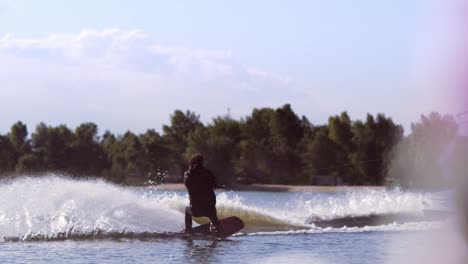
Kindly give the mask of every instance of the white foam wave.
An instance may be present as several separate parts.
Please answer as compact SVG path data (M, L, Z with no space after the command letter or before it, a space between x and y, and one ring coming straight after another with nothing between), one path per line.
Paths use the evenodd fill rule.
M115 186L100 180L74 180L56 175L45 177L26 177L0 184L0 237L53 237L64 235L94 234L95 232L120 233L164 233L177 232L183 229L184 210L189 200L186 193ZM217 207L219 219L233 215L240 217L245 223L244 233L260 234L265 231L269 234L276 232L306 232L310 233L323 232L343 232L338 229L316 228L313 224L309 224L311 219L332 219L337 217L406 212L421 212L423 207L424 196L420 194L397 191L365 191L336 194L326 194L308 193L286 196L286 199L271 199L267 203L261 202L264 198L261 193L255 194L261 198L259 202L247 203L244 193L228 192L217 194ZM392 225L354 229L345 227L346 231L357 232L382 229L391 231ZM208 219L196 218L197 223L206 223ZM400 230L401 226L396 225L395 230Z
M53 236L63 233L85 234L98 231L109 232L151 232L178 231L183 227L183 215L176 211L157 201L148 199L135 193L128 189L109 184L99 180L70 180L53 175L45 178L22 178L9 183L0 184L0 237L12 237Z
M359 227L325 228L315 228L299 230L282 231L266 232L258 232L247 234L245 234L250 236L267 235L287 235L310 234L333 233L351 233L374 232L393 232L414 231L437 230L443 229L446 227L446 223L441 221L442 222L426 222L408 223L404 223L400 224L394 223L388 225L372 226Z
M422 213L424 208L424 203L427 199L424 194L418 193L404 192L398 189L393 190L368 190L348 192L335 195L323 194L316 195L311 198L307 197L294 201L292 207L296 207L296 210L301 212L298 217L305 218L305 221L312 219L333 219L345 217L385 214L410 213Z
M287 230L310 227L311 226L292 217L288 217L287 213L283 212L283 214L272 209L245 205L244 198L237 194L220 193L217 197L217 214L220 219L231 216L236 216L243 220L245 226L243 230L249 232L253 230ZM168 207L183 213L188 203L188 197L189 196L171 192L155 192L157 193L148 192L146 195L159 203L164 204ZM202 217L200 218L194 218L194 221L199 224L204 224L209 222L208 218Z

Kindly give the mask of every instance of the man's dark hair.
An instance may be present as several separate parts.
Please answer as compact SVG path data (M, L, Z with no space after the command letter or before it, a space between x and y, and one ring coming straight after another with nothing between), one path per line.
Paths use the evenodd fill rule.
M189 160L188 164L190 168L201 167L203 166L203 156L201 154L197 153L195 154L193 154Z

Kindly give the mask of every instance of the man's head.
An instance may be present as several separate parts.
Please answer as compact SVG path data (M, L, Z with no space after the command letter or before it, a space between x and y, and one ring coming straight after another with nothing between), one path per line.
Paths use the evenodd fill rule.
M201 154L197 153L194 153L189 160L189 164L188 164L190 168L201 167L203 167L203 156Z

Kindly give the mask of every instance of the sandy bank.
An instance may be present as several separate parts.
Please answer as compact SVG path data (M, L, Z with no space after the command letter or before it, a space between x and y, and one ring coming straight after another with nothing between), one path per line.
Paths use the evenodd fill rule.
M253 191L281 192L327 192L325 193L336 192L349 191L366 190L370 189L373 190L382 190L386 187L378 186L322 186L300 185L283 185L261 184L253 184L251 185L238 185L230 187L226 187L225 191L226 190ZM174 183L168 183L155 187L151 187L163 190L186 190L184 184Z

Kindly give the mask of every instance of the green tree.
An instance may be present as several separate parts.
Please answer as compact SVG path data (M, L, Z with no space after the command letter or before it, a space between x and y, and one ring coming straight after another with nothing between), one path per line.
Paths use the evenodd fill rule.
M107 131L99 138L97 124L83 123L72 131L64 125L53 127L40 123L29 140L27 126L20 122L15 123L8 134L0 137L0 173L5 174L16 172L42 172L55 171L69 173L79 176L98 176L114 182L129 184L142 184L150 174L168 170L168 176L181 176L187 165L187 157L196 151L204 154L206 165L225 183L231 183L240 177L252 182L290 184L306 184L316 175L340 176L349 184L366 184L381 185L385 183L390 155L394 157L391 168L392 175L403 175L410 170L419 171L423 168L433 173L432 177L441 172L436 161L448 143L453 145L453 131L457 129L452 120L437 114L422 117L422 122L412 125L412 134L404 139L396 148L391 148L402 139L403 129L381 114L376 116L368 115L365 121L352 121L346 112L330 117L327 124L315 127L304 117L297 116L288 103L276 109L268 108L254 109L250 115L237 121L228 116L218 117L206 126L201 123L199 116L192 112L176 110L170 117L170 124L164 126L162 135L151 129L140 135L129 132L117 136ZM403 155L395 155L397 149L406 149ZM463 152L457 143L454 151ZM402 177L393 177L401 182L406 180ZM454 165L452 171L462 171Z
M329 118L328 127L328 138L335 144L331 149L335 158L335 163L332 175L339 176L343 179L345 183L354 183L356 180L354 176L356 174L352 165L352 154L355 149L355 145L352 139L354 135L352 129L352 123L349 116L348 116L347 112L342 112L340 116L334 116Z
M204 125L200 121L199 115L197 115L193 112L187 110L185 113L177 109L172 116L171 114L171 126L164 125L163 128L164 134L163 136L168 143L171 149L171 166L172 167L168 168L170 174L175 175L182 175L184 170L186 169L186 161L188 157L184 155L188 146L188 138L191 132L195 131L196 128Z
M347 176L341 173L346 170L347 164L342 162L347 160L346 154L347 155L339 145L329 137L330 132L328 127L325 126L318 129L313 138L309 140L304 153L303 156L305 166L304 170L309 179L311 179L315 176L319 175L330 176Z
M188 154L198 152L204 155L206 166L211 169L213 173L217 176L218 180L223 183L234 183L236 175L234 162L239 158L239 143L241 139L241 124L237 121L227 116L228 117L218 117L213 120L213 124L206 127L198 127L195 131L190 134L188 142Z
M306 118L300 119L292 110L289 104L275 110L269 108L255 109L250 117L247 117L243 126L243 132L245 139L240 142L240 148L241 154L236 166L238 173L244 177L251 177L255 180L267 183L292 183L297 182L302 175L302 168L301 153L297 150L305 133L305 128L309 125L302 122Z
M111 131L106 131L103 135L100 143L106 155L106 159L110 162L110 167L103 170L102 174L104 178L110 181L118 183L124 183L126 175L126 163L125 158L121 156L120 149L119 144L120 144L115 135L110 132Z
M92 123L83 123L75 129L73 141L71 145L71 162L70 166L76 174L82 176L93 175L100 175L105 168L109 167L109 163L103 148L100 144L98 134L98 128L96 124Z
M30 144L27 138L28 134L27 126L21 122L17 122L12 126L9 134L8 135L9 138L11 143L14 150L15 164L21 156L30 152Z
M352 127L352 123L349 116L348 116L347 112L343 112L340 116L334 116L329 118L328 126L329 128L329 138L342 148L343 150L349 153L354 150L354 146L352 140L353 136Z
M353 131L354 135L353 139L356 149L352 155L352 161L355 167L356 175L357 179L355 180L360 184L381 185L385 184L388 169L389 157L392 147L400 141L403 135L403 128L393 123L392 119L386 117L382 114L378 114L376 120L372 115L368 114L365 123L359 122L355 122L353 126Z
M9 138L10 137L0 135L0 175L4 175L12 172L14 168L15 164L15 161L14 148Z
M69 165L71 160L72 152L73 133L64 124L57 127L47 127L44 123L40 123L36 128L36 130L32 135L32 143L33 153L39 156L42 161L43 159L44 165L43 170L48 171L69 172Z
M110 180L130 184L135 184L144 182L146 179L144 168L145 162L144 150L138 136L128 131L112 143L110 157L112 162L112 166L110 174L111 178ZM112 137L105 139L106 140L111 141Z
M39 156L35 154L31 153L29 153L20 157L17 164L16 165L16 172L21 173L40 173L44 172L44 167L45 167L43 159Z
M140 141L144 152L144 166L143 170L147 176L153 178L159 175L159 173L165 173L171 166L171 151L170 147L164 138L158 133L154 130L151 129L146 131L146 133L139 136Z
M458 136L458 126L453 117L448 115L444 116L434 112L426 116L422 114L420 122L411 124L411 134L404 138L402 142L396 146L393 152L393 158L391 162L391 168L390 172L392 180L404 186L425 187L441 187L445 185L447 181L442 177L445 173L440 163L442 155L451 142L455 141Z

